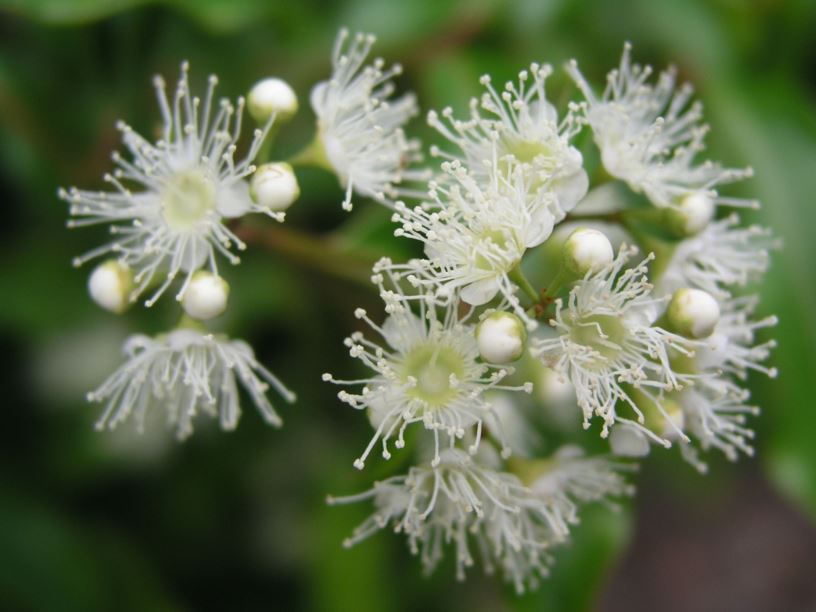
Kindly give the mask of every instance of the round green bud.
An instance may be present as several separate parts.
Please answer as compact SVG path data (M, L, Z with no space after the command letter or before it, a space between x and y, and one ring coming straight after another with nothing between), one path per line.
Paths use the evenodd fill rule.
M685 237L697 234L705 228L714 216L715 208L715 203L709 195L703 192L694 192L683 197L676 206L672 206L664 209L664 216L665 222L671 231L679 237Z
M705 338L711 335L720 318L720 310L719 305L715 298L705 291L691 288L683 288L675 291L667 310L667 319L672 330L688 338L697 339Z

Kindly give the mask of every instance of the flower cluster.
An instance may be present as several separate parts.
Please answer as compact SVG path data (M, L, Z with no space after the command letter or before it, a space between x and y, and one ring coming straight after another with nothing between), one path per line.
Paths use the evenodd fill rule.
M729 169L699 157L708 127L688 85L677 87L673 69L651 82L651 69L633 64L628 43L618 68L610 72L605 92L599 97L572 61L566 69L584 96L560 112L546 97L545 83L553 68L533 63L500 90L484 75L482 94L470 101L468 118L460 120L450 108L428 114L428 122L446 142L430 147L431 157L441 159L422 196L394 203L395 235L421 243L425 256L405 262L380 260L373 273L388 316L379 326L361 309L355 313L384 339L379 345L357 332L346 341L350 351L373 374L357 380L323 379L359 389L339 392L341 401L366 412L375 434L354 465L361 469L377 442L388 460L390 440L400 449L415 445L417 462L405 475L388 478L361 495L329 499L333 504L371 499L376 510L345 543L350 546L389 526L405 536L427 571L434 569L448 544L453 548L459 578L474 561L474 549L488 572L497 566L520 591L547 574L553 547L568 538L580 504L630 492L621 472L632 465L584 455L572 445L548 459L534 458L533 446L521 444L516 455L504 430L529 431L532 425L521 405L530 403L514 391L531 387L498 382L517 375L508 363L522 359L520 373L543 367L548 380L571 390L587 430L597 418L614 454L629 458L645 456L652 445L679 446L683 457L702 471L701 452L715 447L731 459L752 449L746 416L757 413L741 384L749 370L775 375L764 363L774 342L756 340L756 332L775 323L774 317L753 320L757 298L736 296L734 291L765 272L774 242L765 228L740 226L736 213L717 219L717 207L757 207L756 201L719 193L721 187L752 175L750 170ZM605 206L606 191L590 184L589 175L620 181L652 203L646 208L639 197ZM584 156L574 136L589 129L601 155ZM618 223L627 239L616 254L605 228ZM419 422L428 435L406 436L406 427ZM584 160L598 157L602 167L588 168ZM604 221L605 225L584 228L577 222ZM547 406L547 384L536 394Z
M487 572L498 568L518 591L537 585L577 522L582 505L632 494L625 476L653 446L678 447L685 460L705 471L704 452L716 448L731 460L752 450L748 416L757 414L744 383L749 372L777 375L766 362L775 342L760 337L777 319L755 316L759 300L743 288L766 272L775 241L765 227L741 225L738 214L720 209L759 206L756 201L720 191L753 173L701 158L708 128L689 85L678 85L672 68L653 79L651 69L633 63L628 43L600 96L572 61L565 67L581 96L558 109L548 98L549 65L533 63L501 88L485 75L464 119L449 108L426 115L441 142L428 148L433 167L423 167L421 143L406 136L405 125L419 111L414 94L395 95L400 66L369 58L375 37L341 31L334 45L330 77L312 87L310 101L316 118L314 140L290 160L272 160L274 129L298 112L297 96L285 81L269 76L250 89L246 105L256 127L243 157L237 157L245 102L215 101L215 76L201 99L191 94L185 62L174 96L168 97L162 79L155 80L164 129L154 144L120 123L127 156L114 154L115 171L105 176L113 191L60 190L70 205L71 226L109 224L114 239L77 260L111 255L92 272L88 285L93 300L119 314L147 291L149 307L178 280L177 298L185 312L177 328L153 338L135 335L125 345L126 361L88 398L106 406L97 427L110 428L131 417L141 429L154 407L162 408L181 439L189 435L198 414L216 417L224 430L237 426L240 385L270 425L282 422L266 395L269 386L289 402L295 395L257 361L249 345L208 329L206 322L226 311L229 288L217 269L218 253L234 263L254 232L239 221L247 213L262 213L280 222L301 191L293 167L311 163L334 173L344 191L340 207L351 211L352 199L369 198L391 209L395 236L421 244L421 256L408 261L378 260L370 277L384 306L383 318L356 308L353 316L368 329L354 331L344 342L362 374L340 379L326 372L322 380L340 386L338 400L363 413L374 434L351 463L361 471L376 453L386 460L398 453L413 465L358 495L329 499L332 504L371 500L375 510L345 542L349 547L387 527L404 535L427 571L434 570L450 545L460 579L478 556ZM597 422L611 454L588 457L579 447L581 432L548 457L538 457L539 417L566 408L589 429ZM614 202L605 183L622 183Z
M165 408L168 423L182 440L193 432L193 418L204 413L218 418L223 429L235 429L240 413L237 376L268 424L280 426L281 420L265 395L270 385L290 403L296 398L274 375L258 363L249 344L206 332L205 322L222 314L227 306L229 287L217 270L216 252L235 265L240 261L231 249L247 247L227 223L254 211L283 222L286 209L299 195L294 174L271 163L258 167L254 164L266 143L278 112L285 112L295 94L281 81L270 100L268 82L259 83L265 105L258 105L258 91L250 92L251 111L258 121L246 155L236 162L245 101L215 100L217 77L211 76L203 99L192 94L189 83L189 65L184 61L174 95L168 97L163 78L156 76L154 80L162 122L161 136L152 144L124 122L117 124L129 155L112 154L116 169L103 177L114 191L60 190L59 195L70 204L70 227L107 223L115 239L74 260L77 265L99 256L114 255L94 269L87 284L92 298L105 309L121 314L147 290L153 293L144 304L150 308L181 274L183 278L176 296L185 312L177 328L154 338L134 334L124 343L125 362L99 388L87 395L89 400L106 404L97 429L112 428L131 417L141 432L153 406ZM270 177L270 166L278 172Z

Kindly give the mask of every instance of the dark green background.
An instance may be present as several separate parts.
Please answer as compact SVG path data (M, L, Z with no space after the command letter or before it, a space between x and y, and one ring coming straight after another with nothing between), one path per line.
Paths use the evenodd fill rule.
M0 335L3 358L0 447L0 609L19 610L504 610L803 610L816 608L816 534L816 395L816 283L816 124L814 112L816 6L811 1L639 0L635 2L443 0L392 3L364 0L337 5L259 0L0 0ZM753 165L757 176L733 192L760 197L765 208L753 218L771 225L784 242L763 287L762 314L778 313L777 381L755 380L755 400L765 408L758 428L758 458L732 466L716 458L709 476L701 478L673 453L650 458L639 479L641 494L633 506L616 515L603 508L589 509L572 545L559 553L554 575L537 593L520 598L476 568L465 584L455 584L449 563L426 581L401 538L385 533L348 552L339 543L366 514L365 507L325 508L324 495L361 490L392 467L375 461L362 475L350 466L369 433L366 420L335 400L333 388L319 383L320 373L353 371L340 340L356 325L350 313L359 304L377 312L373 292L354 280L357 269L327 263L328 253L407 254L411 248L390 238L386 211L361 201L350 218L340 211L341 192L333 178L316 170L298 171L304 196L291 211L285 228L322 237L304 258L252 247L240 267L224 271L233 288L231 309L219 325L251 340L262 360L301 395L297 406L278 405L287 424L280 432L265 427L248 405L236 434L203 427L183 446L164 436L98 435L91 427L97 413L82 398L119 360L119 345L127 332L157 332L174 324L173 300L119 318L96 309L84 293L88 269L73 270L69 260L102 239L103 232L65 230L66 208L55 196L57 185L99 186L117 144L114 120L123 118L147 133L157 118L150 78L157 71L173 82L181 59L191 60L193 80L201 87L209 71L220 75L220 93L237 96L263 75L282 75L298 90L302 111L280 135L278 152L287 155L307 142L313 129L308 88L327 74L329 47L340 24L378 33L378 52L407 68L399 86L416 90L423 108L463 107L486 71L500 83L534 60L559 64L573 56L597 83L618 60L623 40L632 40L637 58L661 66L672 61L695 86L706 106L712 156L732 166ZM554 91L571 92L562 74L552 80ZM428 135L419 119L412 130Z

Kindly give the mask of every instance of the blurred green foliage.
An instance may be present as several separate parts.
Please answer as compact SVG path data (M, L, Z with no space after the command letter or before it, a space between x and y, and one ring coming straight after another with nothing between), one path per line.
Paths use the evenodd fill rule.
M538 592L519 599L475 568L465 584L454 584L452 567L445 565L426 581L400 538L385 533L348 552L339 542L367 512L365 508L325 508L323 495L366 489L370 476L351 469L351 460L367 435L365 419L343 408L319 380L320 372L350 369L340 339L354 327L352 308L367 304L376 311L371 291L308 260L252 249L241 266L225 272L233 287L232 307L222 324L232 333L251 338L261 358L301 395L297 406L283 408L284 430L270 430L248 409L236 434L223 434L205 427L181 447L160 433L134 440L125 433L102 437L93 431L94 410L83 403L83 393L107 373L126 332L160 330L175 322L171 303L146 313L138 309L120 321L96 309L85 296L86 270L72 270L69 261L103 234L65 231L66 208L54 196L58 185L98 186L117 142L114 121L120 116L144 131L157 119L149 77L158 71L172 78L181 59L188 58L200 83L209 71L221 76L221 94L239 95L260 77L276 74L290 81L301 97L302 112L279 136L280 155L292 153L310 139L313 117L307 106L309 86L327 75L329 47L340 24L379 34L378 52L407 68L400 85L416 90L423 108L464 107L484 71L503 81L533 60L560 64L573 55L597 81L615 64L624 40L632 40L638 60L661 66L674 61L707 106L711 154L729 165L754 165L757 177L738 189L764 202L755 219L771 225L784 242L764 287L763 313L778 313L777 381L755 381L755 401L765 409L757 423L759 459L770 480L816 519L816 412L811 388L816 372L816 242L815 171L816 10L810 0L634 0L630 2L542 0L421 0L403 3L360 0L329 6L317 0L0 0L0 185L5 214L0 229L0 327L5 361L0 479L0 595L4 609L49 610L317 609L326 610L578 610L591 608L630 531L630 514L589 508L571 546L559 553L553 575ZM305 195L288 217L286 226L321 238L316 244L404 257L412 248L391 240L387 211L361 203L349 218L339 210L340 191L333 177L306 169L299 176ZM705 480L673 456L657 459L666 481L694 496L713 495L729 471L719 460ZM556 91L572 92L562 75L552 79ZM430 137L419 120L415 132Z

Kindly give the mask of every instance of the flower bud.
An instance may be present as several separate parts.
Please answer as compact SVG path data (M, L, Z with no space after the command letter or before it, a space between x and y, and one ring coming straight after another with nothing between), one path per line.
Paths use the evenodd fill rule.
M497 364L509 363L520 358L524 351L527 334L525 327L519 317L511 313L499 311L491 314L480 322L475 332L478 347L481 357L487 362Z
M189 316L199 320L209 320L223 313L226 308L229 291L229 285L220 277L207 271L199 271L194 274L182 298L182 307Z
M646 436L635 428L618 425L612 428L609 437L610 446L613 454L624 457L630 457L635 458L648 456L650 449L650 445Z
M615 256L609 239L600 231L587 228L579 228L572 232L565 242L562 251L563 264L568 271L574 275L582 277L589 272L594 272L611 263Z
M96 267L91 274L88 281L89 294L96 303L103 308L115 313L120 314L126 310L130 303L129 297L133 286L133 274L130 268L124 263L114 260L107 260Z
M299 185L291 165L284 162L262 164L252 176L250 190L251 197L259 205L272 211L279 212L286 210L300 195Z
M261 80L252 87L248 96L248 108L250 115L259 123L266 123L272 114L276 113L276 122L285 122L292 118L298 110L298 101L295 93L288 83L281 79L272 77Z
M669 229L677 235L683 237L690 236L698 233L705 228L714 216L715 208L714 202L710 196L703 192L694 192L683 197L677 206L673 206L665 209L665 219Z
M667 319L671 328L676 332L688 338L699 339L709 337L720 319L720 309L716 299L706 292L698 289L688 288L682 288L675 292L667 310Z

